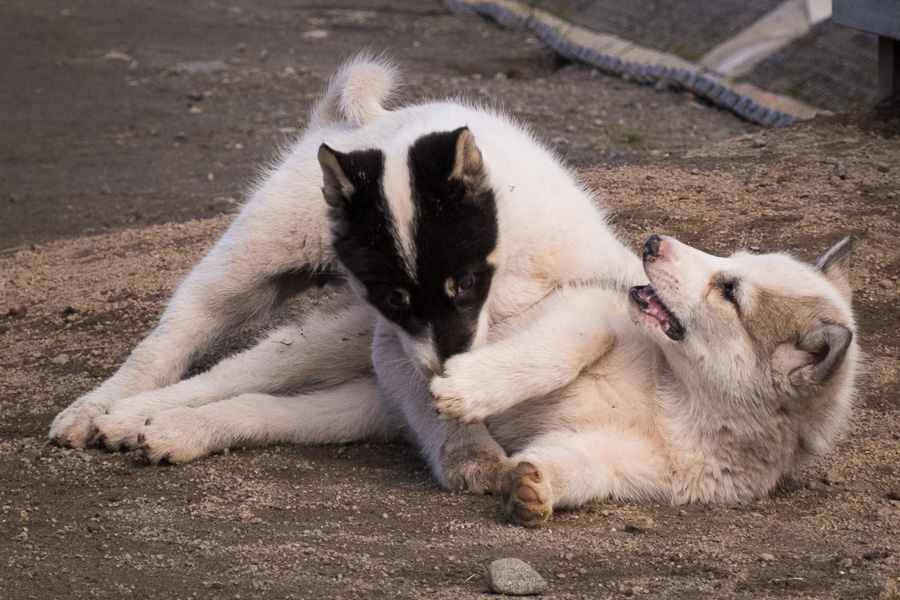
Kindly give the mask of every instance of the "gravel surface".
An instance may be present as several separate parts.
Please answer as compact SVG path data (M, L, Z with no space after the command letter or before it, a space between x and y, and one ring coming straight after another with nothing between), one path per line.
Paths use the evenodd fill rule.
M448 15L440 4L401 2L358 9L277 3L258 13L248 4L186 3L176 11L119 4L120 12L102 13L93 4L14 0L0 7L0 44L6 57L3 73L17 85L0 85L0 478L0 599L39 598L486 598L485 569L498 558L519 558L536 567L549 583L544 598L890 598L900 576L900 375L898 207L900 167L899 123L833 117L774 132L753 130L729 115L684 98L558 66L522 32L502 32L477 19ZM868 357L851 430L834 452L770 498L745 506L684 506L607 502L560 514L538 531L506 523L496 497L448 494L437 487L410 446L365 444L239 450L184 466L152 468L139 455L60 449L44 442L50 421L67 403L107 378L155 323L171 290L228 224L228 208L306 106L341 56L373 39L388 40L406 67L412 97L452 91L503 103L548 138L563 137L584 184L602 194L617 226L635 248L651 233L670 233L709 252L726 253L740 246L762 251L787 249L809 260L849 232L858 238L854 282L860 341ZM170 66L221 59L228 68L169 74ZM617 127L643 135L643 144L615 143Z

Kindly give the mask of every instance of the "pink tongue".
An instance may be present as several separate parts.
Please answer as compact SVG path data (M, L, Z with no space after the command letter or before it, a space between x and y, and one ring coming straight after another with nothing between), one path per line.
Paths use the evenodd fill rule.
M646 311L648 313L662 322L667 321L669 317L668 313L662 306L657 303L657 301L651 300L651 301Z
M657 319L664 328L668 325L668 320L671 317L654 290L648 286L642 290L642 297L649 305L644 309L646 313Z

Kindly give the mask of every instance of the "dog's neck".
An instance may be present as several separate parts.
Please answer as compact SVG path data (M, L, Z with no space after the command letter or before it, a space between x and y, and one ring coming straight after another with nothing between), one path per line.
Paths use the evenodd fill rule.
M686 457L685 465L702 465L696 473L684 473L685 480L690 481L692 477L699 481L709 473L720 479L729 479L737 500L745 496L752 497L758 490L746 488L747 484L758 485L783 473L787 464L798 463L797 456L806 453L795 421L779 410L751 397L739 397L729 394L725 385L712 385L693 372L662 357L657 405L664 434L672 446L675 466L680 463L677 457ZM687 499L698 499L695 493L685 489Z

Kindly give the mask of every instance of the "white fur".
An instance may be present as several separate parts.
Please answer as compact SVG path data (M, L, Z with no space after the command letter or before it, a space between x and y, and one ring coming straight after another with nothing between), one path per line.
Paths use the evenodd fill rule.
M669 238L663 238L664 252L646 267L651 283L669 307L687 325L687 337L678 343L664 336L658 323L629 304L623 295L599 287L564 290L542 305L540 316L505 339L448 360L444 375L430 383L439 409L450 417L472 422L486 419L501 445L515 447L528 440L509 462L530 465L520 477L512 466L503 488L510 514L526 524L538 524L556 507L574 507L595 498L654 499L670 502L745 502L765 495L811 457L828 450L845 426L850 411L857 352L855 343L827 382L812 389L785 384L783 375L810 362L810 355L794 346L803 333L834 321L854 329L849 302L819 269L783 255L712 257ZM773 333L776 351L760 355L753 342L763 341L711 284L720 274L741 278L744 319L777 320L765 295L784 295L782 300L810 306L809 313L797 317L797 331L783 327ZM523 502L515 497L523 486L529 489ZM530 440L528 432L544 432ZM778 354L788 345L791 353Z

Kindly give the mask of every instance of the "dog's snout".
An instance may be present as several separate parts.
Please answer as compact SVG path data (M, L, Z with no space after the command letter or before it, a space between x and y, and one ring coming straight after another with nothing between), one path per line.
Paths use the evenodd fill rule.
M661 238L657 235L653 235L648 238L643 248L642 257L645 262L656 260L659 256Z

